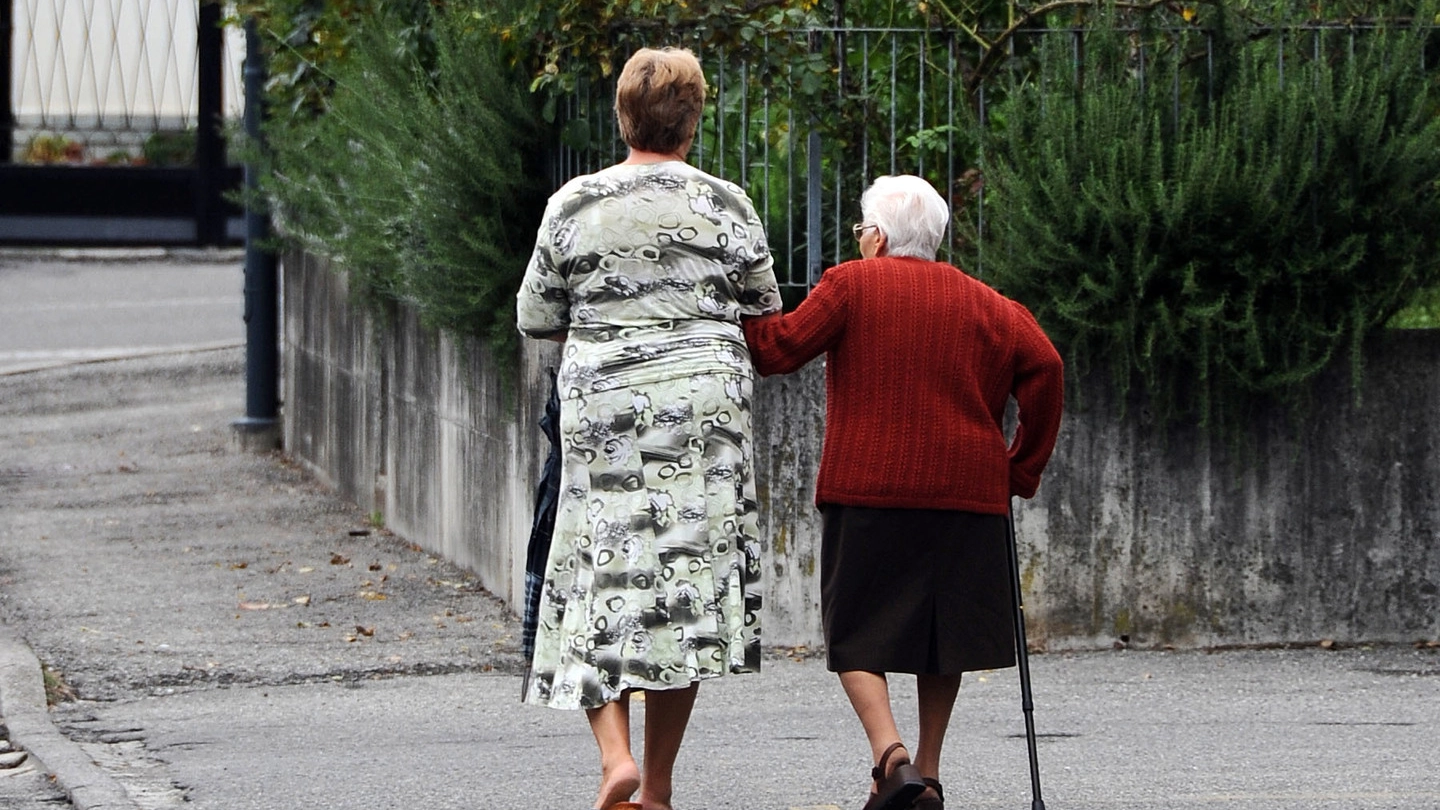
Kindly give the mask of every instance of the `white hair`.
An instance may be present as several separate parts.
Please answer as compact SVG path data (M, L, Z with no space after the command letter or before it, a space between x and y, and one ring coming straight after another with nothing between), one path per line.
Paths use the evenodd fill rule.
M864 221L877 226L887 236L886 255L910 257L933 261L952 214L940 194L924 179L914 175L881 176L862 194L861 207Z

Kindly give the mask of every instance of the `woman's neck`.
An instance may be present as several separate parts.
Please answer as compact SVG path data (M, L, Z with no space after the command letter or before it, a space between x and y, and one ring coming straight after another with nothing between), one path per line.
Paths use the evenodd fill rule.
M630 148L627 159L622 162L629 165L649 164L673 161L683 162L686 156L685 152L662 153Z

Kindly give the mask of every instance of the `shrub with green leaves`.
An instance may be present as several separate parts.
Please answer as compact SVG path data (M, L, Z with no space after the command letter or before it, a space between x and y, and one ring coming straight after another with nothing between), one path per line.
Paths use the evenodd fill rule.
M414 17L376 14L352 34L347 57L330 76L334 83L323 114L276 116L268 126L274 164L267 187L291 236L318 252L338 258L363 294L413 303L426 325L483 337L500 350L516 345L512 301L530 251L548 188L536 166L540 141L534 111L521 78L497 56L498 39L479 14L453 6L430 22L433 51L405 47L404 32L414 29Z
M1315 375L1335 362L1348 362L1358 383L1362 343L1421 290L1440 283L1440 255L1434 239L1440 216L1440 127L1434 53L1422 68L1428 29L1402 26L1372 30L1226 28L1224 19L1211 40L1201 31L1126 30L1111 19L1076 39L1069 32L1046 40L1043 57L1049 81L1016 88L996 111L988 154L983 264L987 280L1030 306L1079 374L1097 366L1108 370L1124 392L1141 386L1162 420L1182 419L1228 430L1241 427L1262 402L1300 403Z

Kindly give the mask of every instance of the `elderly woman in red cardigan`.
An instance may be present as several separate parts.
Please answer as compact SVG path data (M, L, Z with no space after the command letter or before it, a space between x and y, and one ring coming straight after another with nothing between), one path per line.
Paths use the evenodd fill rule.
M853 227L863 258L830 269L793 313L750 320L743 325L756 369L764 375L793 372L818 355L826 354L827 422L815 496L823 521L821 576L823 625L830 671L836 671L868 738L875 764L868 810L943 809L939 770L941 749L963 673L1015 665L1013 600L1006 524L1011 496L1033 497L1056 440L1062 412L1062 359L1027 309L935 256L951 215L940 195L919 176L880 177L862 196L863 221ZM919 729L913 753L902 741L891 712L886 672L917 675ZM1008 444L1001 426L1008 398L1018 403L1019 427Z

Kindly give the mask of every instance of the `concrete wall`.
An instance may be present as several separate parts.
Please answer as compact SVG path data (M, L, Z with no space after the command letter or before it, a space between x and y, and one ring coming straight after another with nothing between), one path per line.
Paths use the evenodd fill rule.
M1054 649L1109 646L1123 637L1135 645L1199 646L1320 640L1401 642L1440 637L1440 453L1440 333L1398 334L1370 351L1361 407L1356 405L1344 374L1323 381L1313 410L1297 430L1272 417L1240 460L1224 444L1193 431L1173 431L1161 440L1147 424L1144 407L1121 408L1100 384L1083 384L1085 408L1071 408L1042 491L1016 513L1031 642ZM533 488L546 449L537 425L545 393L544 369L556 356L552 345L527 340L516 389L503 390L488 353L477 345L460 345L419 327L412 312L396 306L379 320L350 305L344 277L311 258L291 254L285 263L285 441L288 452L403 537L474 570L487 589L518 605ZM811 501L823 430L823 367L817 361L793 376L762 379L756 393L756 465L767 558L765 633L769 644L819 646L819 519Z
M1392 332L1368 348L1359 406L1346 369L1320 380L1311 411L1292 426L1278 413L1258 423L1254 444L1233 455L1224 441L1187 429L1156 439L1141 408L1122 410L1101 385L1085 385L1085 409L1070 409L1042 490L1018 518L1026 586L1036 602L1032 636L1066 646L1105 644L1126 634L1134 643L1185 646L1318 640L1407 642L1440 636L1440 332Z
M532 517L534 487L547 448L536 426L544 407L543 395L521 397L520 392L545 391L547 362L553 366L559 346L528 342L519 374L503 382L483 347L473 342L460 343L421 327L412 309L390 305L378 318L352 302L344 274L330 271L323 260L291 252L283 261L283 400L284 444L290 455L367 512L379 512L388 528L410 541L473 570L486 589L517 605L523 588L524 554Z

